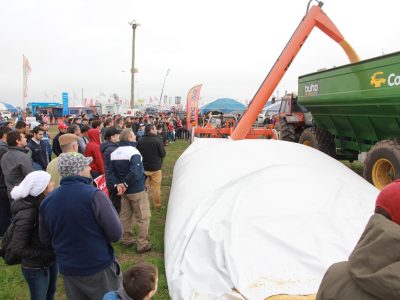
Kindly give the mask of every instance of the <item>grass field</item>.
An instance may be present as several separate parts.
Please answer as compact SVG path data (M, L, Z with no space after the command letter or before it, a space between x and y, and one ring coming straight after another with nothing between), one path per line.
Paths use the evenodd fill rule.
M119 243L114 244L116 255L124 270L133 265L139 262L145 261L157 265L159 272L159 289L154 299L170 299L168 293L164 264L164 231L167 203L169 196L171 186L173 169L175 163L183 151L187 148L188 144L183 141L179 141L166 147L167 153L163 166L162 197L162 208L159 210L153 210L151 219L150 232L151 242L154 248L151 252L141 255L137 255L134 248L128 248ZM6 266L0 258L0 300L17 299L29 299L29 291L20 271L20 266ZM56 299L66 299L64 291L61 277L59 277ZM362 165L357 162L352 163L342 162L358 174L362 174ZM55 136L53 128L51 135Z

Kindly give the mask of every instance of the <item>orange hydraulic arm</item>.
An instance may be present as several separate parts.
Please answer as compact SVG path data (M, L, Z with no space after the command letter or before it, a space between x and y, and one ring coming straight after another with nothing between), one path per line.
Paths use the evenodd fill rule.
M343 48L352 63L360 60L357 55L350 45L345 41L342 35L333 23L321 8L324 3L317 1L318 5L312 6L305 15L294 33L257 92L253 98L246 112L241 119L231 136L232 140L237 140L244 139L250 130L259 113L263 108L292 62L307 38L315 26L317 27L334 40ZM307 4L309 5L312 0Z

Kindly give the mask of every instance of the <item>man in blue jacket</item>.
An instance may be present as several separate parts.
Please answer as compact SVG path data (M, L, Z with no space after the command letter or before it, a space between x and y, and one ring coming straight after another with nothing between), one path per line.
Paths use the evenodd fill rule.
M118 195L111 178L111 153L118 148L118 144L120 136L121 131L115 127L110 127L105 130L104 135L105 140L100 146L100 148L103 158L105 174L106 181L106 185L110 196L109 197L118 213L120 212L121 208L121 197L122 196ZM97 121L93 121L94 124Z
M35 170L46 170L49 160L47 151L47 147L43 140L44 132L43 128L39 126L35 126L32 131L33 135L32 139L28 141L28 146L32 153L32 156L33 166Z
M141 254L151 250L148 233L151 215L149 201L145 183L145 177L141 154L136 148L136 137L132 130L129 128L123 130L120 135L119 147L111 153L111 178L121 197L121 208L120 217L123 227L123 243L128 246L134 244L132 237L132 219L134 214L137 222L138 228L136 243L137 253Z
M62 153L59 157L58 168L61 178L60 187L56 189L45 198L40 206L40 219L39 232L42 243L51 245L55 253L60 272L63 276L67 298L76 300L101 299L106 292L121 288L121 274L119 265L115 260L114 251L111 243L119 240L122 235L122 226L117 214L111 202L105 194L93 186L89 166L92 160L76 152Z

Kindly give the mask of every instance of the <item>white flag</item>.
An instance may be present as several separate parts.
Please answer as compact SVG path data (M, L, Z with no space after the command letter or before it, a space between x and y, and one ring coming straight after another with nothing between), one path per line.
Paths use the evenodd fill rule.
M27 97L28 87L27 83L28 79L28 75L29 76L31 72L31 68L29 62L29 61L23 54L23 95L25 99Z

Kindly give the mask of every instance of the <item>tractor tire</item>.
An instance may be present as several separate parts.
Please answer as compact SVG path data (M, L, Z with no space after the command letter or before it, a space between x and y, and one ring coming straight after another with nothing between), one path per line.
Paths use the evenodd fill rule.
M333 135L329 131L319 128L311 127L304 130L299 139L299 143L308 146L312 147L332 157L335 157L336 151Z
M392 139L388 139L380 141L373 146L367 154L364 164L363 173L363 177L379 189L383 189L387 185L396 179L400 178L400 138L396 138Z
M297 142L296 136L295 129L292 125L288 124L287 124L286 120L280 118L278 126L275 126L276 131L277 129L279 139L285 141L293 142Z

